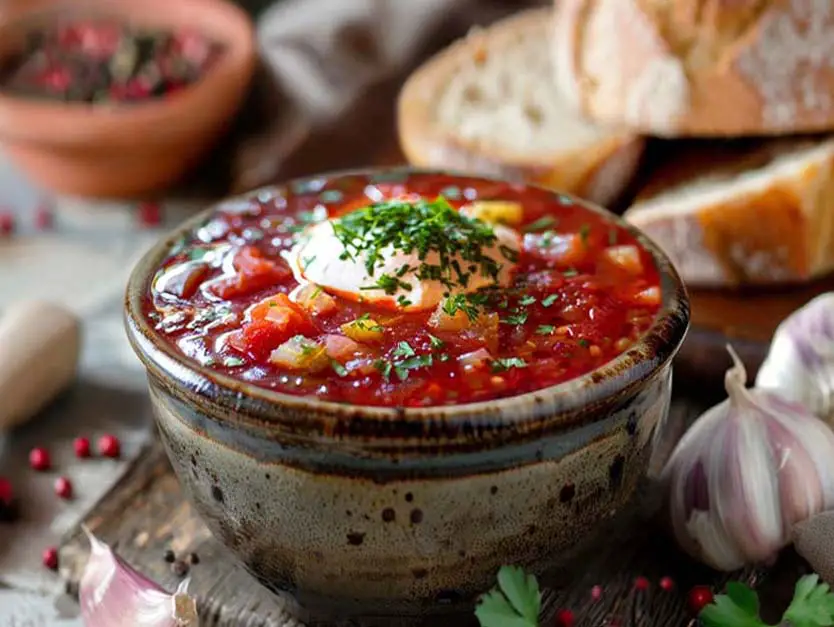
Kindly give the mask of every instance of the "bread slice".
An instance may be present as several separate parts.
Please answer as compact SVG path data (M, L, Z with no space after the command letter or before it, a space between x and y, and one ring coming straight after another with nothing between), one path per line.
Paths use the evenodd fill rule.
M564 98L580 111L601 123L624 124L649 134L668 137L701 136L783 135L834 130L834 3L822 0L555 0L553 49L557 83Z
M688 285L709 287L792 283L804 281L834 270L834 138L821 140L772 140L760 142L702 142L693 147L680 149L666 165L651 173L649 181L625 214L626 219L641 229L667 253Z
M553 12L547 8L537 8L520 13L484 29L474 31L429 61L409 78L401 92L398 105L398 132L401 146L410 163L416 166L460 170L524 180L570 192L602 204L611 203L630 182L639 164L645 141L634 133L592 125L571 112L558 96L553 79L549 39Z

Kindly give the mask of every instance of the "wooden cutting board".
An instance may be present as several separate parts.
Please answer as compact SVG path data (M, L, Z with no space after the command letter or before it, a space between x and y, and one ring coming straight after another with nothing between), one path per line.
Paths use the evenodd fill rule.
M677 361L678 370L689 376L695 376L707 383L716 384L723 380L724 371L731 363L725 346L728 342L737 350L748 369L748 374L751 380L765 357L772 337L778 325L789 315L815 297L827 291L834 291L834 276L809 285L780 288L735 291L723 290L690 290L691 310L691 328Z

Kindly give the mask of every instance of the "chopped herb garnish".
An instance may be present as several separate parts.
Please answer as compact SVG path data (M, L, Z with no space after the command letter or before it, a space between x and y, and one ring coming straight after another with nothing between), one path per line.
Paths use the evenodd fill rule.
M393 352L393 355L397 357L411 357L415 355L414 349L405 341L400 341L397 346Z
M555 217L547 215L549 216L544 216L529 224L523 228L523 232L530 233L539 232L545 229L558 225L558 221Z
M413 303L403 295L399 295L397 299L397 303L402 307L407 307Z
M587 246L591 228L589 224L586 223L581 225L579 233L580 237L582 241L583 245Z
M520 299L519 304L522 306L528 306L536 302L536 298L534 296L530 296L528 295Z
M536 333L540 335L550 335L555 331L555 327L552 325L541 325L536 329Z
M584 338L581 338L578 340L578 344L583 347L587 348L590 344L588 340Z
M374 366L381 374L386 381L390 378L390 374L393 368L392 363L384 360L376 360L373 364Z
M313 292L310 296L310 300L312 300L316 298L322 293L322 289L320 286L316 286Z
M241 366L245 363L243 359L236 357L225 357L222 364L226 367L236 367Z
M317 256L313 255L315 256L305 257L302 260L302 268L305 272L315 260Z
M332 367L338 376L343 377L347 376L348 372L344 365L335 360L331 360Z
M528 318L528 314L525 312L519 312L512 314L503 320L505 323L513 325L522 325L526 322Z
M569 278L577 276L580 273L574 268L570 268L562 272L564 277Z
M433 349L438 349L442 348L445 344L442 340L428 333L429 341L430 339L430 344Z
M398 377L402 381L408 380L409 371L423 367L428 367L432 365L433 361L432 355L418 355L395 363L394 368Z
M400 289L409 289L411 285L401 278L411 273L419 278L440 281L449 292L466 285L474 272L496 283L503 264L486 253L487 249L494 249L497 239L491 225L458 212L443 196L431 200L423 199L413 202L398 200L382 201L351 212L331 222L334 232L344 248L341 258L353 259L362 254L368 275L373 277L377 268L383 260L383 250L392 250L406 254L416 252L421 262L417 267L405 266L393 276L385 274L377 278L377 283L369 289L381 289L392 295ZM500 245L499 250L506 260L513 262L517 260L517 250ZM455 310L462 309L472 318L473 312L456 303ZM428 261L430 251L435 261Z
M448 354L444 353L441 354L440 354L438 358L440 362L447 362L450 358L450 357Z
M551 306L557 299L559 295L553 294L551 294L543 299L541 302L542 306L546 308Z
M527 364L524 359L518 358L500 358L492 361L491 366L493 372L503 372L513 368L526 368Z

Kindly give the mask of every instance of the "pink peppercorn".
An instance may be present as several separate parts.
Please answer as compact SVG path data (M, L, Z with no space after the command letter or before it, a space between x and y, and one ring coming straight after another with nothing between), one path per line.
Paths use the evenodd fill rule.
M592 587L591 592L591 596L592 600L597 601L602 598L602 587L598 585L596 585Z
M36 209L35 216L35 226L40 230L47 230L51 228L53 223L53 215L49 207L42 205Z
M557 612L556 619L556 623L557 627L573 627L575 622L574 613L570 610L566 609L562 609Z
M634 584L634 588L639 591L644 591L649 590L650 584L647 578L640 576L635 579Z
M45 471L50 469L51 465L51 459L48 451L45 448L37 447L31 450L29 456L29 461L31 468L37 471Z
M89 458L91 455L91 448L89 439L85 437L76 437L73 443L74 449L75 454L77 458Z
M15 224L14 214L9 211L0 211L0 235L9 235L14 232Z
M663 590L668 592L674 590L674 582L671 577L665 576L659 582L659 587Z
M120 442L115 436L108 434L100 437L98 441L98 451L103 456L111 458L118 458L120 455Z
M144 202L139 205L139 219L141 224L147 227L153 227L158 226L161 222L161 209L159 204L154 202Z
M702 585L692 587L688 594L687 601L691 613L696 616L702 611L704 607L712 603L714 599L713 593L709 587Z
M42 560L43 566L51 570L57 570L59 562L58 551L56 547L49 547L43 550L42 556Z
M58 477L54 484L55 493L61 498L66 499L72 498L73 492L73 487L71 481L65 477Z
M9 480L3 477L0 477L0 507L7 507L11 506L14 496L12 484Z

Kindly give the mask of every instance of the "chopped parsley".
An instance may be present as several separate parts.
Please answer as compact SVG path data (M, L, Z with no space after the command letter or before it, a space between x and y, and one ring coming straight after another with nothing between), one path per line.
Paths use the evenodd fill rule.
M590 345L590 343L587 339L583 338L578 339L578 344L583 347L586 348Z
M583 245L587 246L591 228L589 224L586 223L581 225L579 233Z
M397 272L397 276L384 274L376 278L376 284L369 289L381 289L390 295L401 289L409 289L410 285L401 278L407 274L415 275L418 279L439 281L450 291L467 286L471 277L475 273L496 283L503 264L485 252L496 245L497 239L492 227L479 219L469 217L458 212L444 197L440 196L433 200L422 199L412 202L393 200L378 202L351 212L331 222L335 235L343 246L342 259L354 259L362 254L368 275L372 277L383 260L384 250L391 250L406 254L416 252L421 263L415 267L406 265ZM517 250L499 245L500 254L508 261L515 262L518 256ZM462 309L473 318L472 311L464 307L465 298L453 301L455 310ZM429 253L437 259L429 262Z
M528 233L532 233L539 232L558 225L558 221L555 217L547 215L540 218L529 224L523 228L523 232Z
M331 360L332 367L338 376L343 377L347 376L348 372L344 365L335 360Z
M433 363L433 359L432 355L419 355L397 362L393 364L394 369L400 381L404 381L408 379L410 369L411 370L426 367L430 367Z
M245 363L243 359L236 357L231 356L224 358L223 363L224 367L236 367L241 366Z
M302 261L303 270L306 271L314 261L315 261L316 257L315 255L312 256L303 258Z
M523 325L527 321L528 317L527 312L520 311L512 314L508 316L502 321L508 324L515 325Z
M536 302L536 298L533 296L528 295L520 299L519 304L522 306L528 306Z
M405 341L400 341L397 346L393 352L394 357L411 357L416 354L413 348Z
M567 278L576 277L580 273L574 268L570 268L562 272L563 276Z
M536 334L543 335L552 335L556 328L552 325L539 325L536 330Z
M491 366L493 372L504 372L512 368L526 368L527 364L525 360L521 358L500 358L492 361Z
M442 340L428 333L429 341L430 339L430 344L433 349L438 349L442 348L445 344Z
M559 295L553 294L551 294L543 299L541 302L542 306L546 308L551 306L557 299Z

